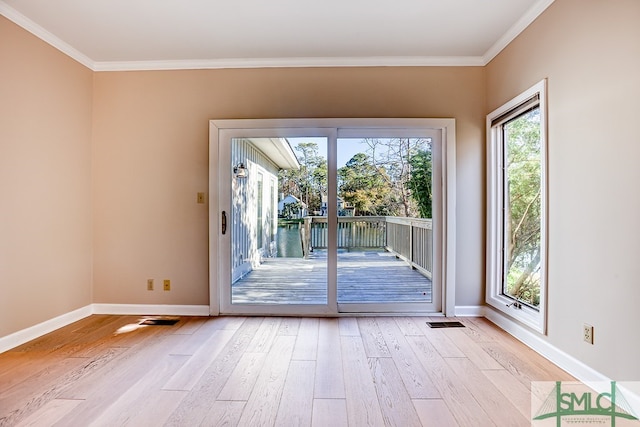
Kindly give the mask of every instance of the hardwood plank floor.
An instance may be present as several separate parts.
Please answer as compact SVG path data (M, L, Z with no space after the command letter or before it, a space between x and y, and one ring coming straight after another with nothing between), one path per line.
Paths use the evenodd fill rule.
M348 337L342 337L342 347L345 357L343 364L343 369L345 380L345 390L347 409L347 418L350 425L365 426L378 426L383 425L383 418L378 397L372 377L369 365L369 359L366 354L362 341L359 337Z
M93 315L0 355L0 426L277 426L474 426L530 426L530 381L572 380L573 378L484 319L459 318L466 328L429 329L425 317L299 318L264 317L183 317L172 326L141 326L142 317Z
M324 427L328 426L335 427L348 427L347 411L345 399L314 399L311 427Z
M332 318L324 318L319 320L318 349L317 353L314 397L321 398L345 398L344 377L342 367L342 353L340 345L340 337L339 332L338 319Z

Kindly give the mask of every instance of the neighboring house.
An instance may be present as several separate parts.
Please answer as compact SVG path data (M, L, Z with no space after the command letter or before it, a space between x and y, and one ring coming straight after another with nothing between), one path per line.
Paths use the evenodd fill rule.
M233 165L244 165L248 171L245 178L234 176L232 187L232 207L231 218L233 243L232 248L232 283L234 283L260 264L264 258L275 257L277 252L276 241L277 237L278 187L278 170L283 169L294 169L299 167L297 160L285 138L238 138L233 140L231 157Z
M323 216L327 216L328 212L328 207L327 202L328 196L325 194L321 194L321 208L320 215ZM339 196L337 198L337 204L338 214L342 216L341 213L344 209L345 207L345 203L344 199Z
M339 216L345 216L350 217L355 216L355 207L351 203L345 202L344 205L343 209L339 210L338 212Z
M286 213L290 213L289 218L302 218L307 216L307 205L296 197L292 195L288 195L278 202L278 217L285 217ZM287 212L287 207L289 207L289 212Z
M344 201L344 199L339 196L337 198L337 208L338 216L355 216L355 207L351 203ZM321 196L321 208L320 215L325 217L328 213L327 200L327 195L323 194Z

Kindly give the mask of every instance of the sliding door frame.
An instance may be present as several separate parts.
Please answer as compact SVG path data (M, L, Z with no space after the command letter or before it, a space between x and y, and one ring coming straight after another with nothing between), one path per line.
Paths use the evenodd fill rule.
M277 137L316 136L328 138L329 192L327 200L335 200L337 195L336 174L337 139L340 134L371 132L377 129L394 130L404 133L427 131L439 131L441 141L440 176L434 176L434 182L441 190L441 238L434 241L434 248L442 254L436 265L441 273L441 313L447 316L455 316L456 169L455 119L444 119L415 118L411 119L258 119L210 120L209 161L209 275L210 315L214 316L228 312L229 304L222 300L228 298L228 292L222 289L224 281L221 272L227 270L223 265L230 265L227 252L223 248L230 243L230 233L223 235L221 231L221 217L230 196L226 191L221 191L225 186L220 184L231 177L231 166L221 161L228 148L221 143L231 136L264 136ZM317 315L337 316L343 314L338 311L336 274L328 274L328 304L303 307L299 305L278 305L273 314L292 315L302 315L311 310ZM329 272L337 270L337 255L330 251L327 266ZM337 206L329 202L329 218L337 217ZM328 238L335 240L337 224L332 227L330 222ZM254 310L248 309L246 315ZM262 306L263 311L268 307Z

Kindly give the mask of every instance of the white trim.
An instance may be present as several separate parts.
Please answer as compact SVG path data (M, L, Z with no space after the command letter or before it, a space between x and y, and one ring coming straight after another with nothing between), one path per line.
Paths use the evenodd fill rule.
M0 15L4 16L8 19L45 42L49 44L63 53L91 70L95 71L95 65L94 61L72 46L62 40L11 7L7 5L4 1L0 1Z
M209 268L209 308L211 316L218 316L220 312L220 296L218 292L211 292L211 289L219 289L218 281L220 257L219 245L212 243L218 240L218 235L221 225L221 213L219 207L220 189L218 183L218 176L211 171L211 167L209 166L208 180L209 198L208 220ZM218 141L219 137L219 130L213 121L209 121L209 165L219 165ZM216 150L211 148L216 146ZM224 173L232 172L229 170Z
M545 358L567 372L581 382L591 386L594 390L603 391L607 390L599 390L603 384L608 384L614 379L612 379L590 367L581 361L557 348L544 339L542 335L538 334L519 324L493 308L486 306L484 308L484 317ZM628 402L634 408L640 408L640 394L636 388L632 389L625 386L625 379L622 379L617 383Z
M457 256L456 252L457 236L457 189L456 154L457 148L455 119L442 119L450 121L443 125L441 144L445 147L442 151L443 160L442 165L447 168L442 174L442 209L443 213L441 225L442 229L442 245L444 249L441 261L442 281L443 315L448 316L455 314L456 272Z
M543 336L530 330L496 310L490 307L485 307L484 317L544 357L582 382L599 381L611 381L608 377L595 370L574 357L562 351L545 340Z
M540 0L535 2L529 10L486 51L482 58L483 65L486 65L490 62L520 34L552 4L556 0Z
M483 317L485 310L485 306L455 306L455 317Z
M127 304L93 304L93 314L133 315L172 315L195 316L209 316L209 306L205 305L181 305Z
M0 353L4 352L58 329L89 316L93 313L91 304L78 309L61 315L3 337L0 337Z
M547 129L546 78L531 87L493 111L486 116L486 167L487 179L486 252L486 284L485 299L486 303L523 323L537 331L545 334L547 325L547 268L548 238L547 234L548 214L547 160ZM540 122L540 156L541 160L540 173L541 204L540 281L540 303L536 310L523 304L515 306L514 300L505 296L502 291L504 234L502 224L504 220L504 194L502 178L504 173L502 163L504 144L500 130L503 122L492 125L494 120L509 112L535 95L539 96Z
M405 118L394 119L390 118L332 118L324 119L312 118L308 119L260 119L210 120L209 161L209 188L218 191L217 198L210 197L209 226L209 261L210 283L209 290L211 310L216 310L218 306L222 312L236 314L250 312L261 313L264 309L264 305L232 305L229 293L223 286L229 276L228 268L229 260L224 261L228 255L229 235L221 235L219 217L222 211L228 211L230 206L229 193L219 193L221 184L230 177L229 165L219 160L226 157L227 144L222 144L222 140L228 140L238 130L243 137L251 137L255 132L262 137L292 137L301 132L301 136L307 136L311 133L318 136L327 136L329 140L328 147L332 147L332 138L336 138L340 132L348 134L352 128L365 131L376 129L382 131L410 129L437 130L441 132L443 181L442 196L442 208L447 214L442 216L442 254L440 259L442 292L440 309L444 315L451 316L455 314L455 244L456 178L455 119ZM268 307L272 314L304 315L310 313L311 305L272 305ZM320 314L338 314L336 299L329 293L328 304L316 312ZM336 260L328 260L329 278L334 280L332 263ZM335 284L328 283L329 292L336 289ZM330 229L329 236L336 236ZM404 310L401 306L397 310Z
M617 382L617 384L630 406L636 410L636 416L638 416L638 411L640 411L640 389L638 386L639 382L629 382L623 381L621 382ZM632 389L627 386L634 386Z
M209 189L217 191L217 196L211 195L209 215L210 222L209 233L210 309L237 314L249 312L256 314L263 313L266 306L246 304L232 306L229 294L222 285L229 280L228 272L223 270L230 264L227 254L231 236L220 234L220 218L223 211L229 211L230 195L228 191L220 192L220 184L230 178L229 163L220 161L228 149L222 141L227 140L238 130L243 137L251 137L255 134L262 137L285 137L317 135L329 137L328 149L332 147L332 139L342 132L349 135L350 129L356 128L363 131L381 130L386 131L410 129L417 131L440 131L442 150L442 212L442 235L440 244L442 257L440 261L441 281L442 286L439 310L446 316L455 316L455 269L456 251L455 247L456 231L456 178L455 119L451 118L311 118L307 119L237 119L211 120L209 149L210 157ZM275 314L303 315L309 314L311 309L319 309L308 305L270 305L269 309ZM338 315L338 305L332 295L328 295L328 304L317 313ZM333 270L337 261L329 259L328 263L329 279L334 280ZM328 283L329 291L337 289L334 283ZM329 228L329 237L336 235ZM407 309L397 308L403 311Z
M482 56L452 56L450 57L309 57L287 58L241 58L194 60L127 61L112 61L94 62L94 71L132 71L155 70L182 70L205 69L232 69L255 68L295 68L318 67L412 67L437 66L486 66Z

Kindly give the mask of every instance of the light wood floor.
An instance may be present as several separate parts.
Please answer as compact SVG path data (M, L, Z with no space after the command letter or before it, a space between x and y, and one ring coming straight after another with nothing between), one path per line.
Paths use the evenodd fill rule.
M139 326L140 317L94 315L0 355L0 425L5 426L162 426L388 426L530 426L530 381L572 380L570 376L484 319L460 318L467 328L428 329L425 317L298 318L256 317L182 318L175 326Z

